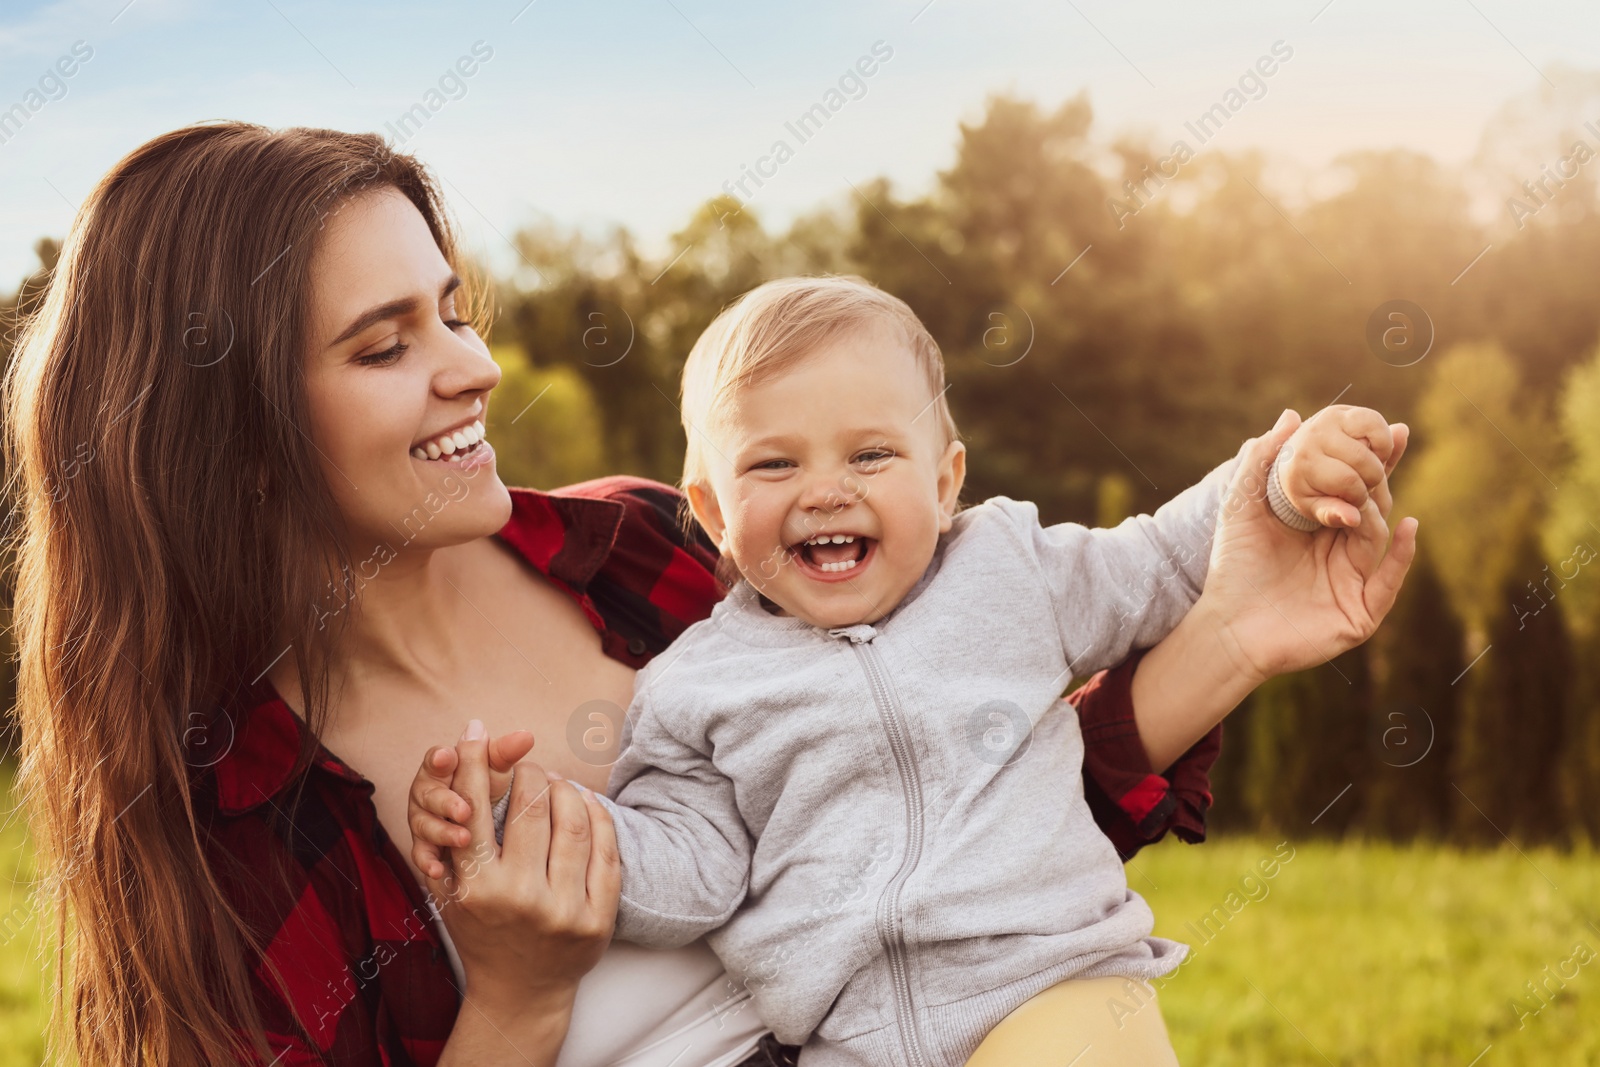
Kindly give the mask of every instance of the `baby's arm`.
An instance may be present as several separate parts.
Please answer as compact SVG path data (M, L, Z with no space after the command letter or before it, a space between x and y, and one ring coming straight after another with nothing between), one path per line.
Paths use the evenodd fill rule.
M611 773L608 791L615 800L602 798L616 822L623 877L616 936L650 947L665 948L687 944L725 924L746 897L754 842L738 810L734 783L713 764L711 743L703 737L681 739L670 729L671 719L654 705L648 668L638 676L641 688L631 707L620 756Z
M1006 510L1031 540L1055 603L1064 646L1073 675L1083 676L1120 662L1132 649L1151 647L1169 633L1198 598L1205 581L1218 513L1234 473L1248 447L1247 441L1239 452L1151 514L1134 515L1112 529L1090 529L1073 523L1041 527L1034 505L1011 503ZM1283 450L1291 455L1277 471L1283 495L1274 511L1289 524L1299 515L1326 518L1356 517L1371 490L1386 492L1382 460L1373 452L1393 448L1387 422L1369 409L1327 408L1300 426Z

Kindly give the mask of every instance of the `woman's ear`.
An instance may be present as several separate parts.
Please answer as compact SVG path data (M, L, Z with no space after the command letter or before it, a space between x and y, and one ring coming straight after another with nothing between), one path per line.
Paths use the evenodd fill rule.
M957 439L951 442L940 460L937 486L940 511L940 533L948 532L959 504L959 497L964 484L966 446Z
M686 496L695 519L707 533L722 554L727 556L728 548L725 542L726 525L714 492L705 483L690 483L685 486Z

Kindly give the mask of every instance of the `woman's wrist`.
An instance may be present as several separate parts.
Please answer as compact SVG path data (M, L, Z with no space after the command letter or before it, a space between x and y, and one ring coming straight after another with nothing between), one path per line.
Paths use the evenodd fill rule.
M1217 724L1266 678L1244 653L1221 611L1203 594L1176 628L1143 656L1134 673L1130 693L1140 737L1153 770L1163 772Z
M565 1040L570 1023L576 988L572 987L524 993L520 998L510 993L487 996L468 991L465 995L453 1030L439 1061L439 1067L505 1063L543 1067L554 1064Z

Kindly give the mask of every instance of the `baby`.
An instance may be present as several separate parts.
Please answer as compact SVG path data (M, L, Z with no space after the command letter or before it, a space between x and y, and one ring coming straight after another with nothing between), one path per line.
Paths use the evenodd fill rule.
M960 509L966 455L946 404L942 360L935 341L905 304L856 278L785 279L758 287L721 314L695 345L683 373L683 417L689 442L683 483L694 516L742 578L714 611L640 672L608 798L622 854L623 882L616 937L658 948L707 939L780 1041L803 1045L806 1067L846 1064L960 1065L1006 1014L1056 983L1105 976L1150 979L1173 971L1187 947L1152 935L1153 917L1088 809L1081 786L1082 743L1073 707L1060 699L1066 684L1160 641L1200 596L1221 499L1242 456L1233 457L1157 510L1106 529L1041 524L1035 505L1001 497ZM1328 489L1286 498L1275 479L1270 499L1285 522L1315 527L1294 505L1357 524L1366 488L1347 461L1350 437L1313 418L1295 436L1297 471Z

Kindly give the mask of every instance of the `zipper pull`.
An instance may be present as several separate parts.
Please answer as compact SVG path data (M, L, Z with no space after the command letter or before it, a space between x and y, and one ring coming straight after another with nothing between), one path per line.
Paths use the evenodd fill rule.
M862 644L869 643L877 636L877 631L872 625L863 623L845 627L832 628L828 631L831 636L838 638L848 638L852 644Z

